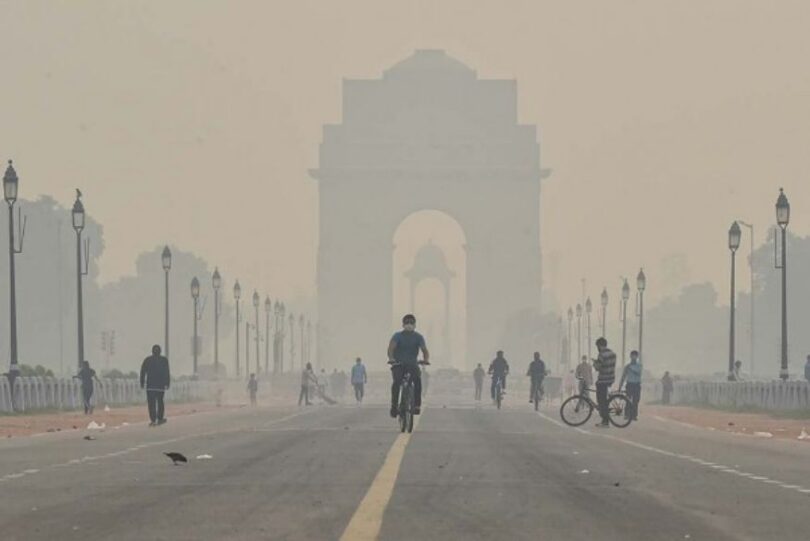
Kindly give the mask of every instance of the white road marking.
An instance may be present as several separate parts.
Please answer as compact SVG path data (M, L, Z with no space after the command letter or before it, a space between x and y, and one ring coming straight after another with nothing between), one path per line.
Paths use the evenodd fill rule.
M681 459L703 466L713 469L719 470L726 473L733 473L747 479L778 486L785 489L794 490L803 494L810 494L810 489L806 489L798 485L793 485L789 484L763 476L759 476L732 468L724 465L706 461L696 457L672 452L650 446L609 434L592 432L577 428L578 432L594 437L602 437L613 440L654 453ZM568 428L568 426L548 416L541 412L537 414L545 420L557 426L564 428Z

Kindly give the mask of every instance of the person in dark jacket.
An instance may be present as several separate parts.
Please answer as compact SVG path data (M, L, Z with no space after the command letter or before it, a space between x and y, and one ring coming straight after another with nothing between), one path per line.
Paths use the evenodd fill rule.
M167 358L161 355L161 349L159 345L152 346L152 355L144 359L140 373L140 385L142 389L146 389L148 408L150 420L150 426L161 425L166 422L164 414L164 392L170 388L170 375L169 362Z
M73 378L80 380L85 415L89 415L93 413L94 408L92 403L92 399L94 392L94 381L101 383L97 376L95 371L90 366L88 361L82 361L81 369L79 371Z

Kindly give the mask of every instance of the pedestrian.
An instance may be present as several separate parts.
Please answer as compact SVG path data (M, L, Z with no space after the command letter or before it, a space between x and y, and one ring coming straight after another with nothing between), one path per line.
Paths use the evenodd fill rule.
M140 385L142 389L146 389L148 407L150 422L150 426L162 425L166 422L164 411L164 392L170 388L170 373L169 362L166 357L161 355L161 349L159 345L152 346L152 355L144 359L140 373Z
M364 366L360 357L358 357L351 371L351 382L354 389L355 397L358 404L362 403L364 394L364 387L367 382L367 375L365 366Z
M604 337L600 337L596 342L596 344L599 354L593 365L598 374L596 385L596 396L601 418L601 422L595 426L605 428L609 428L608 395L608 391L615 380L615 368L616 356L614 352L607 347L607 341Z
M311 405L310 396L310 385L318 382L313 371L311 363L308 362L302 372L301 381L301 389L298 402L299 407L304 400L306 405Z
M536 392L539 392L541 397L543 392L543 382L547 372L545 363L541 358L539 352L534 352L533 360L530 364L527 371L527 376L530 377L530 391L529 402L533 403Z
M734 363L733 376L733 381L737 381L738 382L743 381L742 370L742 363L739 359Z
M577 381L578 394L582 395L586 394L587 390L593 386L593 370L591 365L588 361L588 356L583 355L580 362L577 366L574 374Z
M625 415L633 421L637 420L640 401L642 376L643 370L642 363L639 362L639 352L634 350L630 354L630 363L626 365L622 374L619 386L620 391L626 381L626 393L630 403Z
M88 361L82 361L80 370L73 378L80 380L85 415L89 415L93 413L94 409L92 399L94 392L94 381L98 382L101 386L101 382L98 378L95 371L90 366Z
M483 383L486 373L481 364L479 362L476 368L473 373L473 376L475 384L475 401L481 401Z
M810 381L810 355L808 355L806 359L806 363L804 368L804 372L805 378L809 383Z
M255 373L251 373L247 386L247 390L249 391L250 399L251 406L256 406L257 400L258 382L256 378Z
M673 381L668 371L665 372L661 380L662 388L662 405L669 405L670 403L672 393L674 388Z

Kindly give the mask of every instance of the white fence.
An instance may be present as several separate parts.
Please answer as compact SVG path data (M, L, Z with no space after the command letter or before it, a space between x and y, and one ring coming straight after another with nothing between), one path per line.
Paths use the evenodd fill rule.
M83 408L80 382L76 379L66 379L47 377L18 377L15 381L14 403L17 411L49 409L71 410ZM94 400L95 404L123 405L145 402L145 391L141 390L138 380L126 379L101 379L101 385L95 384ZM184 402L210 399L214 394L209 382L191 381L172 382L170 390L166 394L166 401L171 402ZM3 377L0 381L0 412L12 412L12 396L7 378Z
M688 405L704 405L728 408L755 408L767 410L795 410L810 409L810 382L804 381L736 382L710 382L683 381L675 383L670 403ZM646 400L661 400L662 391L660 382L655 382L646 394Z

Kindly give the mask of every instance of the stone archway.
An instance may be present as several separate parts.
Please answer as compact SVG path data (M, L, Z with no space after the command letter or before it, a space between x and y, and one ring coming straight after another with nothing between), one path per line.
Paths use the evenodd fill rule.
M343 124L324 126L319 168L310 172L319 182L320 214L317 282L319 313L318 356L325 365L345 362L359 355L374 365L384 362L390 327L392 277L391 240L397 227L409 214L425 209L434 209L454 217L466 235L467 300L467 367L487 359L497 346L508 318L527 309L540 310L541 272L540 241L540 181L543 176L535 127L517 123L516 83L512 80L482 80L473 70L441 51L421 50L387 70L380 80L344 80Z

